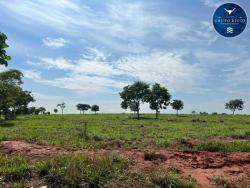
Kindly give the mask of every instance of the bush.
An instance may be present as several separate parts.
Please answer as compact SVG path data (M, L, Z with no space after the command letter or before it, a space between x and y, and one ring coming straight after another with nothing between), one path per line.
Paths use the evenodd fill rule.
M222 176L214 176L213 175L212 180L218 187L219 188L219 187L222 188L234 188L237 186L232 185L229 180Z
M7 182L14 181L20 181L20 180L29 178L31 175L32 167L28 161L28 160L20 156L4 156L0 155L0 179L4 179L2 180Z
M64 155L59 155L51 158L47 160L40 162L37 167L38 172L41 177L44 177L51 186L60 187L58 186L75 187L101 187L110 179L118 176L127 168L128 164L127 160L117 156L105 156L99 157L94 155L90 156L85 155L81 154L62 154Z
M168 187L175 188L192 188L196 187L196 181L194 178L190 177L183 177L178 171L174 170L166 171L158 170L150 174L150 181L155 184L161 188L170 188Z
M196 150L208 151L215 152L231 152L235 151L242 152L249 152L250 150L250 143L247 141L240 141L226 142L216 141L212 141L210 142L202 143L196 146Z

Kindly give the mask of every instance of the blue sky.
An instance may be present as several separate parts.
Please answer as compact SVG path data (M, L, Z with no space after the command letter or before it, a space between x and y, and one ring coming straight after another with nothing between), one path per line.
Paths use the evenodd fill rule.
M173 99L180 99L184 101L184 113L189 113L193 110L212 112L228 112L224 109L224 105L229 99L242 98L246 103L243 113L250 113L250 55L249 51L250 43L250 29L248 25L242 34L233 38L225 38L216 33L212 25L212 18L214 10L225 1L201 0L177 0L173 1L159 0L152 1L148 0L111 0L107 1L95 0L61 0L55 1L29 0L0 0L0 31L7 34L9 47L8 54L13 56L8 68L16 68L22 70L24 74L24 88L33 91L36 101L33 106L43 106L51 111L63 100L66 104L66 113L76 113L75 104L80 103L99 104L102 112L124 112L120 107L120 99L118 93L125 86L136 80L140 80L151 83L158 82L167 87L171 93ZM245 9L246 13L250 13L250 0L235 1ZM142 108L142 112L151 112L146 104ZM170 108L163 112L173 112ZM5 70L1 66L1 71Z

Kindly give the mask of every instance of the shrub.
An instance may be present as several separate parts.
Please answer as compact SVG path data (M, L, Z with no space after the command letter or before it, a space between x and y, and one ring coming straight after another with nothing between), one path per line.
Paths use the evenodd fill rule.
M126 160L118 156L101 156L103 157L93 155L89 156L81 154L65 154L61 155L55 156L47 160L41 162L37 165L37 169L40 176L45 178L50 185L57 187L61 186L72 187L100 187L104 185L108 180L117 176L123 172L127 167L128 164Z
M237 186L232 185L229 180L222 176L214 176L213 175L212 180L218 187L225 188L233 188L234 186L234 188Z
M24 158L20 156L4 156L0 155L0 178L7 182L12 181L19 181L23 179L29 178L31 175L32 166L30 164L27 159Z
M175 188L192 188L196 187L196 181L194 178L190 177L185 177L181 175L178 171L174 170L166 171L162 170L158 170L151 173L149 178L151 182L162 188L170 188L168 187Z
M214 141L210 141L212 142L208 142L202 143L196 146L195 149L198 150L208 151L215 152L231 152L235 151L242 152L249 152L250 150L250 143L247 141L238 141L228 142Z

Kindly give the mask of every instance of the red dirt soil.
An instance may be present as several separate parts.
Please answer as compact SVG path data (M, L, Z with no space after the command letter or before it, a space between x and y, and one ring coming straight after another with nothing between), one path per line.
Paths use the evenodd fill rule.
M113 150L97 149L92 150L88 149L79 150L75 149L68 149L62 148L28 143L24 141L6 141L1 143L2 147L0 153L7 154L22 154L33 158L34 159L42 158L60 153L76 152L80 152L92 154L117 153L125 156L132 161L132 168L146 173L156 168L165 168L174 167L182 171L184 175L196 178L199 188L211 188L216 186L212 184L211 179L214 176L222 176L227 178L231 181L235 183L239 182L244 179L250 182L250 152L241 153L243 152L222 153L218 152L188 152L172 150L156 149L117 149ZM144 152L154 153L157 157L150 161L148 160L144 160Z

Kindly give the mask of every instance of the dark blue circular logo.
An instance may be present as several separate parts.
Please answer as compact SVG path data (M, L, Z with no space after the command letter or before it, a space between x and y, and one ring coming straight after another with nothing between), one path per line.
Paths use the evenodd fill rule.
M217 32L223 36L228 37L233 37L238 35L243 32L247 24L247 16L245 12L239 5L232 3L228 3L221 5L215 12L213 16L213 24Z

